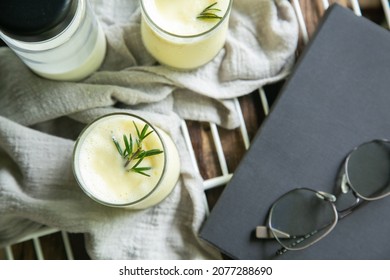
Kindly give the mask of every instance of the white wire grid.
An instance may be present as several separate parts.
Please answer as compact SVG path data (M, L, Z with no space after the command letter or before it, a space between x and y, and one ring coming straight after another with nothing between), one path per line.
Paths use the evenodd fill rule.
M55 228L44 228L17 241L13 244L1 249L3 250L5 259L14 260L13 245L15 244L32 241L35 253L37 259L41 260L45 259L40 238L54 234L61 234L62 241L64 246L65 252L67 259L72 260L74 259L74 253L69 238L68 233ZM222 174L216 177L204 180L203 184L204 191L214 188L226 185L234 174L229 171L222 145L217 125L213 123L209 123L213 142L216 150L218 160ZM303 14L299 0L291 0L291 2L296 14L300 30L301 37L305 45L309 41L309 37ZM240 104L238 99L234 99L235 106L239 115L240 125L239 129L241 134L245 149L249 149L250 141ZM198 163L195 154L192 144L190 134L185 121L183 121L181 127L194 167L199 171ZM261 102L264 115L267 116L269 112L269 103L267 97L263 88L259 88L258 92ZM389 0L380 0L386 21L387 27L390 27L390 15ZM361 7L358 0L349 0L352 9L356 15L362 16ZM328 0L322 0L322 4L325 11L328 8L330 4ZM0 251L0 259L3 257Z

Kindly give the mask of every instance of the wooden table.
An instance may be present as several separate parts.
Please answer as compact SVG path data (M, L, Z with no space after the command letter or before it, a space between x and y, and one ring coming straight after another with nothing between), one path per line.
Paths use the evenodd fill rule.
M203 123L188 121L187 124L201 175L205 180L217 177L222 174L218 163L216 150L212 138L210 125L207 123ZM239 129L229 130L218 127L218 130L225 155L229 172L233 172L239 163L245 151L241 134ZM252 139L265 117L258 92L254 92L245 96L239 98L248 132L249 138ZM308 39L312 36L320 19L324 12L324 8L321 0L299 0L307 29ZM44 248L44 254L46 259L67 259L60 234L53 234L41 238L40 240ZM376 22L380 23L385 19L380 4L380 0L361 0L359 1L363 16L367 17ZM17 259L36 259L32 241L28 241L13 246L14 257ZM75 259L88 259L88 256L84 249L83 236L80 234L70 234L70 239L73 249ZM205 191L210 209L212 209L223 190L224 186ZM266 86L264 90L271 104L274 99L278 94L283 82L272 85ZM301 33L298 47L296 53L298 58L305 45L304 39ZM330 4L336 2L344 6L349 6L350 1L346 0L329 0ZM4 253L0 251L0 259L4 258Z

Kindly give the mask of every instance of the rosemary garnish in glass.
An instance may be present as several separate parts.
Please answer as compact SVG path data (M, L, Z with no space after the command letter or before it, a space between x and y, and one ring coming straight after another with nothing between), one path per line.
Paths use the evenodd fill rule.
M222 17L217 15L216 12L220 12L221 10L217 8L214 8L215 4L216 6L218 2L214 2L214 3L206 7L197 17L197 19L222 19Z
M146 123L141 131L141 133L134 121L133 123L136 129L137 134L137 138L133 140L131 133L129 136L123 135L123 140L125 147L123 150L114 135L112 135L112 139L120 156L125 160L124 168L130 167L126 171L131 171L146 176L151 177L145 171L151 170L152 167L145 167L139 166L144 158L157 155L163 153L163 151L159 149L143 150L142 145L143 140L151 134L154 131L152 130L148 132L149 125ZM134 161L136 162L131 165Z

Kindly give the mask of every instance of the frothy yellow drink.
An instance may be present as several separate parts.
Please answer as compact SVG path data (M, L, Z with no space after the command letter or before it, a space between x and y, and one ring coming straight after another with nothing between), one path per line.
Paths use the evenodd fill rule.
M81 134L75 145L73 167L75 176L81 188L93 199L108 206L124 207L139 209L150 207L160 202L169 195L178 180L180 169L180 161L177 149L171 138L163 131L152 126L146 121L133 115L120 113L108 115L98 119L90 124Z
M164 0L141 0L142 15L141 30L143 42L148 52L156 58L161 63L179 69L194 69L212 60L224 45L228 28L228 24L232 0Z

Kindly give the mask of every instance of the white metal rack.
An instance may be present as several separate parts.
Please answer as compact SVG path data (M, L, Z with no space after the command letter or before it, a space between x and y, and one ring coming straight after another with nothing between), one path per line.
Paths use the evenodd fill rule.
M74 260L74 252L69 240L68 233L54 228L46 228L29 235L28 235L11 245L4 248L0 249L0 259L4 258L10 260L14 259L13 246L15 244L32 241L35 252L36 258L41 260L45 258L42 247L41 238L54 234L61 234L62 241L65 249L67 259ZM233 174L229 171L222 145L217 125L210 123L211 134L215 147L218 160L222 174L220 176L204 180L203 185L205 191L214 188L225 185L229 181ZM309 40L309 37L305 22L304 17L299 0L290 0L296 13L302 40L305 45ZM235 104L236 108L239 113L240 123L240 130L245 148L248 149L250 142L247 129L238 99L236 99ZM190 135L185 121L183 121L181 127L194 165L199 171L197 160L193 149ZM265 117L269 112L269 103L263 87L258 91L260 98ZM381 0L381 3L386 21L387 27L390 27L390 10L388 0ZM362 16L361 7L358 0L349 0L351 8L352 8L356 15ZM322 4L325 11L328 8L330 4L328 0L322 0Z

